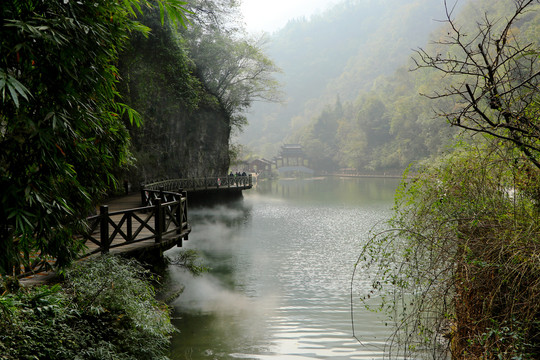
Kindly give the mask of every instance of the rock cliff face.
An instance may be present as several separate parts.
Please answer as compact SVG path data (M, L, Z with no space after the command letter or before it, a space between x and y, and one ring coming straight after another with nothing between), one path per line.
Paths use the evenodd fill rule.
M149 37L137 36L131 40L131 48L123 54L120 60L120 72L122 79L119 88L123 100L140 113L144 122L141 127L129 126L132 137L132 151L136 161L128 176L132 184L165 178L214 176L227 173L229 165L229 156L230 118L213 95L207 92L192 72L194 66L181 46L181 39L168 27L161 27L158 13L145 15L141 22L152 29Z

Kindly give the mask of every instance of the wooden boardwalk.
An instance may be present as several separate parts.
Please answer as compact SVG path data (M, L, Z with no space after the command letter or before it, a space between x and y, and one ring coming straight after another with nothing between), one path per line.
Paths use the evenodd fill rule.
M183 233L170 232L162 236L161 241L156 242L155 237L155 216L143 210L134 212L134 215L143 221L134 221L132 218L132 227L141 227L140 232L130 241L126 241L122 234L128 234L128 221L122 221L126 209L144 209L141 205L141 197L139 193L135 193L130 195L116 198L108 201L104 204L108 207L109 215L111 222L115 224L121 224L118 231L112 239L110 245L109 253L117 253L128 254L132 253L156 250L166 251L176 245L181 246L183 238L187 239L187 235L190 230L189 226ZM94 242L86 241L87 248L83 257L88 254L95 254L100 253L101 247ZM98 228L93 233L95 236L100 229ZM148 226L140 226L145 223Z
M251 174L249 175L231 175L208 177L177 179L169 179L145 184L141 184L141 188L155 190L161 189L168 191L185 191L192 193L205 192L211 190L218 190L222 191L231 190L244 190L251 189L253 185L252 176Z
M88 230L76 237L85 244L85 249L80 255L80 259L111 253L133 256L141 259L147 257L151 258L175 246L182 246L182 242L188 239L191 228L188 222L187 212L188 208L186 189L192 194L203 193L217 197L220 193L239 192L252 187L252 176L230 176L226 175L221 177L190 179L174 179L151 183L142 187L140 192L112 199L99 207L98 214L87 218ZM43 259L36 255L30 268L21 268L21 281L25 286L44 282L54 276L54 271L49 270L55 259Z
M87 219L91 230L86 234L78 235L79 239L85 243L86 248L80 255L80 259L96 256L106 253L119 254L138 257L157 252L161 253L175 246L181 246L183 240L187 240L191 229L187 221L187 200L184 194L168 192L155 195L154 204L142 207L140 194L138 193L110 200L100 207L99 214ZM30 286L47 282L56 275L54 270L45 269L41 266L34 269L34 273L20 279L23 286ZM46 263L53 265L55 259L49 259ZM164 196L164 201L157 196ZM156 223L161 225L156 227Z

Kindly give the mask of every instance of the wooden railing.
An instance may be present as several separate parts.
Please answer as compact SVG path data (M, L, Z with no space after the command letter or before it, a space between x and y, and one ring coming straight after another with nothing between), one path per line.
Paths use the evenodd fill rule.
M174 239L180 246L182 239L187 239L190 230L190 226L187 219L187 202L186 193L179 193L163 191L146 190L149 199L145 205L138 208L109 212L107 205L100 206L100 213L87 219L89 224L89 231L83 237L88 245L89 251L85 256L100 252L107 253L110 249L152 239L158 244L164 239Z
M141 184L141 191L148 190L159 190L160 188L167 191L175 191L179 189L190 191L204 191L210 189L230 188L247 189L251 188L253 186L252 175L236 176L224 175L226 176L194 178L176 179L171 179L149 183L150 184Z
M80 258L100 253L107 253L112 249L151 240L155 243L161 243L166 241L167 246L182 245L182 240L187 240L191 230L188 220L187 196L185 192L175 192L147 190L150 199L149 203L141 207L111 212L107 205L101 206L98 214L87 218L88 229L83 233L76 236L83 240L87 248L85 252L81 253ZM21 260L19 264L13 264L14 274L17 278L23 278L36 274L43 273L53 270L56 259L42 256L37 252ZM141 246L148 247L149 243Z

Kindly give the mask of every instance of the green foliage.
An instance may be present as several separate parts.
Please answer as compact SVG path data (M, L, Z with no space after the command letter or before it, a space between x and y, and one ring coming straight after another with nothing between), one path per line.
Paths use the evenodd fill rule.
M451 144L456 131L452 129L443 121L434 117L431 101L417 94L429 83L441 82L440 77L434 72L430 72L418 81L418 73L412 73L401 67L392 77L381 78L371 92L361 94L355 101L337 105L341 110L332 112L326 109L313 119L309 125L298 130L293 139L308 149L318 142L328 145L329 150L312 152L309 155L316 169L329 171L340 168L354 168L362 172L399 171L407 167L410 163L442 152ZM440 107L448 106L447 102L441 101Z
M497 358L512 358L533 359L538 357L540 307L536 299L540 291L538 245L540 241L540 224L538 220L538 198L528 196L527 183L537 187L539 171L522 171L528 163L512 152L495 145L475 148L460 144L457 151L438 164L426 169L411 180L404 180L396 195L395 217L388 223L388 230L374 235L372 241L364 248L359 263L364 279L372 284L371 290L361 296L367 305L369 297L380 296L381 304L378 309L386 312L396 328L389 351L390 357L405 357L443 359L450 351L454 359Z
M279 84L274 78L274 74L281 71L264 52L265 38L253 39L245 35L242 29L230 18L234 15L238 16L239 8L239 2L232 0L211 1L199 0L191 4L193 9L191 17L192 26L182 32L191 57L196 65L196 72L208 91L218 99L220 104L230 118L230 125L232 129L240 130L247 123L244 113L251 105L253 101L260 100L274 102L280 101Z
M132 152L137 163L130 170L128 176L133 184L161 177L182 177L224 174L229 165L228 148L230 133L230 118L221 105L218 99L207 90L197 75L195 65L186 47L186 41L169 21L162 27L158 10L145 12L140 21L151 29L151 36L136 35L131 37L129 47L121 54L119 66L124 79L119 83L119 90L127 104L137 109L145 120L144 126L138 127L129 126L132 143ZM189 33L191 27L183 31Z
M160 15L157 10L145 11L139 22L151 28L151 35L147 37L139 35L132 36L129 46L121 55L119 67L123 75L119 90L128 105L137 109L145 120L145 125L139 128L129 126L132 139L132 151L137 165L131 168L128 175L133 183L158 177L213 176L225 173L230 165L229 145L232 132L240 130L246 123L245 111L255 99L269 98L277 91L271 73L276 68L267 58L257 43L247 37L238 23L239 3L233 0L214 1L200 0L188 2L186 16L189 23L186 28L178 28L171 22L161 25Z
M116 185L115 174L119 168L129 163L129 135L120 117L125 113L132 123L139 123L136 112L118 101L116 86L119 76L116 65L118 54L124 47L131 32L147 33L149 29L133 19L136 14L156 3L145 0L130 0L115 2L100 0L89 2L54 0L1 1L0 8L3 17L0 29L0 88L2 106L0 110L0 207L0 274L11 274L21 264L28 265L32 254L40 253L42 258L55 258L58 266L63 267L76 257L82 245L74 240L73 233L82 226L80 219L85 218L106 189ZM180 11L182 2L175 0L163 0L163 6Z
M154 299L154 290L149 283L150 275L140 265L133 261L108 256L93 260L89 260L68 271L64 290L58 285L37 287L0 296L0 304L8 311L0 314L0 359L10 360L15 359L109 359L113 360L142 359L165 360L168 349L168 338L173 329L168 316L168 310Z
M155 299L155 294L150 282L153 278L150 273L134 260L126 260L113 256L103 256L95 261L83 261L76 264L66 274L67 284L80 308L88 313L100 314L106 312L125 315L130 319L135 327L143 329L151 334L163 336L173 330L168 323L168 319L159 307L159 303Z
M330 165L326 152L313 153L312 164L325 165L318 170L330 171L335 168L352 167L362 172L378 172L399 171L415 161L430 159L447 150L458 131L436 114L447 114L452 124L458 124L458 113L465 108L471 116L474 110L464 84L487 84L482 88L478 87L475 96L483 110L489 108L490 85L486 83L488 68L476 46L482 37L490 40L489 57L494 58L496 37L511 17L517 1L457 1L451 15L462 32L462 38L479 66L473 71L472 62L464 69L459 62L466 58L460 46L448 46L455 32L446 25L430 20L444 18L444 1L386 1L378 4L350 1L309 20L293 21L283 30L275 34L269 52L287 75L286 91L289 102L288 107L259 106L253 110L252 123L258 124L247 129L255 147L261 142L300 143L307 149L318 143L328 144L330 137L339 136L338 145L326 147L333 154ZM495 122L494 133L512 139L511 129L516 129L515 139L529 152L534 153L538 134L534 120L538 115L537 97L538 83L538 25L540 13L536 1L518 1L522 3L534 3L509 28L506 54L495 63L498 90L504 103L504 109L510 109L513 114L506 125L503 111L496 117L490 109L484 113ZM332 136L318 137L309 131L326 113L326 107L333 103L337 93L341 97L345 111L337 132ZM432 61L447 72L439 72L429 66L422 71L409 72L417 66L406 58L415 55L409 51L423 44ZM454 97L440 97L435 102L418 94L445 94L444 89L455 92ZM477 128L481 120L477 115L466 126ZM487 19L493 23L491 27L477 25ZM342 26L349 26L345 32L337 33ZM461 70L463 76L448 76ZM478 76L466 77L467 71ZM347 51L342 51L341 46L348 46ZM484 31L477 38L480 28Z
M540 256L539 187L540 173L537 159L538 131L536 124L538 119L538 40L521 47L521 41L534 31L539 13L529 0L514 1L518 11L499 2L476 1L454 21L454 13L449 13L449 26L434 35L436 42L422 56L428 71L414 77L396 71L395 83L382 84L382 88L392 90L384 114L390 122L391 143L387 144L402 158L432 152L434 139L444 139L447 133L425 115L429 104L409 92L426 92L429 78L446 92L435 91L436 105L452 124L474 132L490 134L482 139L468 140L476 145L458 143L451 154L435 161L410 179L405 178L396 195L395 215L386 225L386 230L373 234L372 241L364 247L355 270L371 287L359 296L367 309L384 312L396 330L385 353L391 358L472 359L535 359L539 357L540 307L537 300L540 289ZM372 298L377 297L377 308L372 305ZM474 20L480 15L483 21Z
M159 9L161 25L164 25L165 18L165 14L167 14L173 23L177 26L186 27L186 23L189 22L187 18L187 14L192 13L187 9L188 3L187 1L171 0L167 1L157 1Z
M192 273L193 275L198 276L204 273L209 271L209 268L201 264L199 260L199 256L196 250L189 249L179 253L176 257L170 260L170 264L176 266L182 267Z
M137 166L130 169L130 182L136 184L144 180L149 173L154 177L177 176L179 172L187 173L188 162L177 154L183 154L184 148L193 146L187 136L200 124L194 115L204 104L206 94L200 82L193 74L193 64L184 48L184 44L172 26L171 21L161 26L160 13L156 10L146 10L139 20L143 24L151 29L151 36L146 37L141 34L134 34L130 39L129 46L120 54L119 68L123 76L118 88L125 102L131 107L136 108L144 119L144 125L139 127L128 125L132 142L131 150Z
M17 108L19 107L19 96L21 96L28 101L28 96L31 95L29 90L23 85L13 76L2 71L0 71L0 90L2 94L2 101L5 102L6 100L6 96L10 97ZM8 90L6 93L6 89Z
M310 166L317 169L336 170L335 154L337 153L338 143L337 132L344 115L342 105L338 97L334 106L326 108L313 122L309 128L305 130L301 136L300 140L304 146L308 158L312 159Z

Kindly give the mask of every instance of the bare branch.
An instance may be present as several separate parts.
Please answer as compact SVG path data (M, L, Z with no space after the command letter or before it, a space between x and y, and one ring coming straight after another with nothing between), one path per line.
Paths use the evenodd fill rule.
M446 78L447 84L445 88L423 95L431 99L454 99L457 110L438 112L452 124L472 132L488 134L502 140L521 151L536 167L540 168L540 129L538 116L539 112L540 80L539 50L534 48L532 44L521 46L512 29L525 13L539 10L534 6L539 0L514 0L515 9L507 18L494 20L486 14L476 26L476 32L466 33L453 18L456 3L451 6L444 0L446 19L449 29L447 38L434 43L438 48L437 55L431 55L424 49L418 49L414 58L415 70L423 68L434 69ZM443 51L453 51L444 56Z

